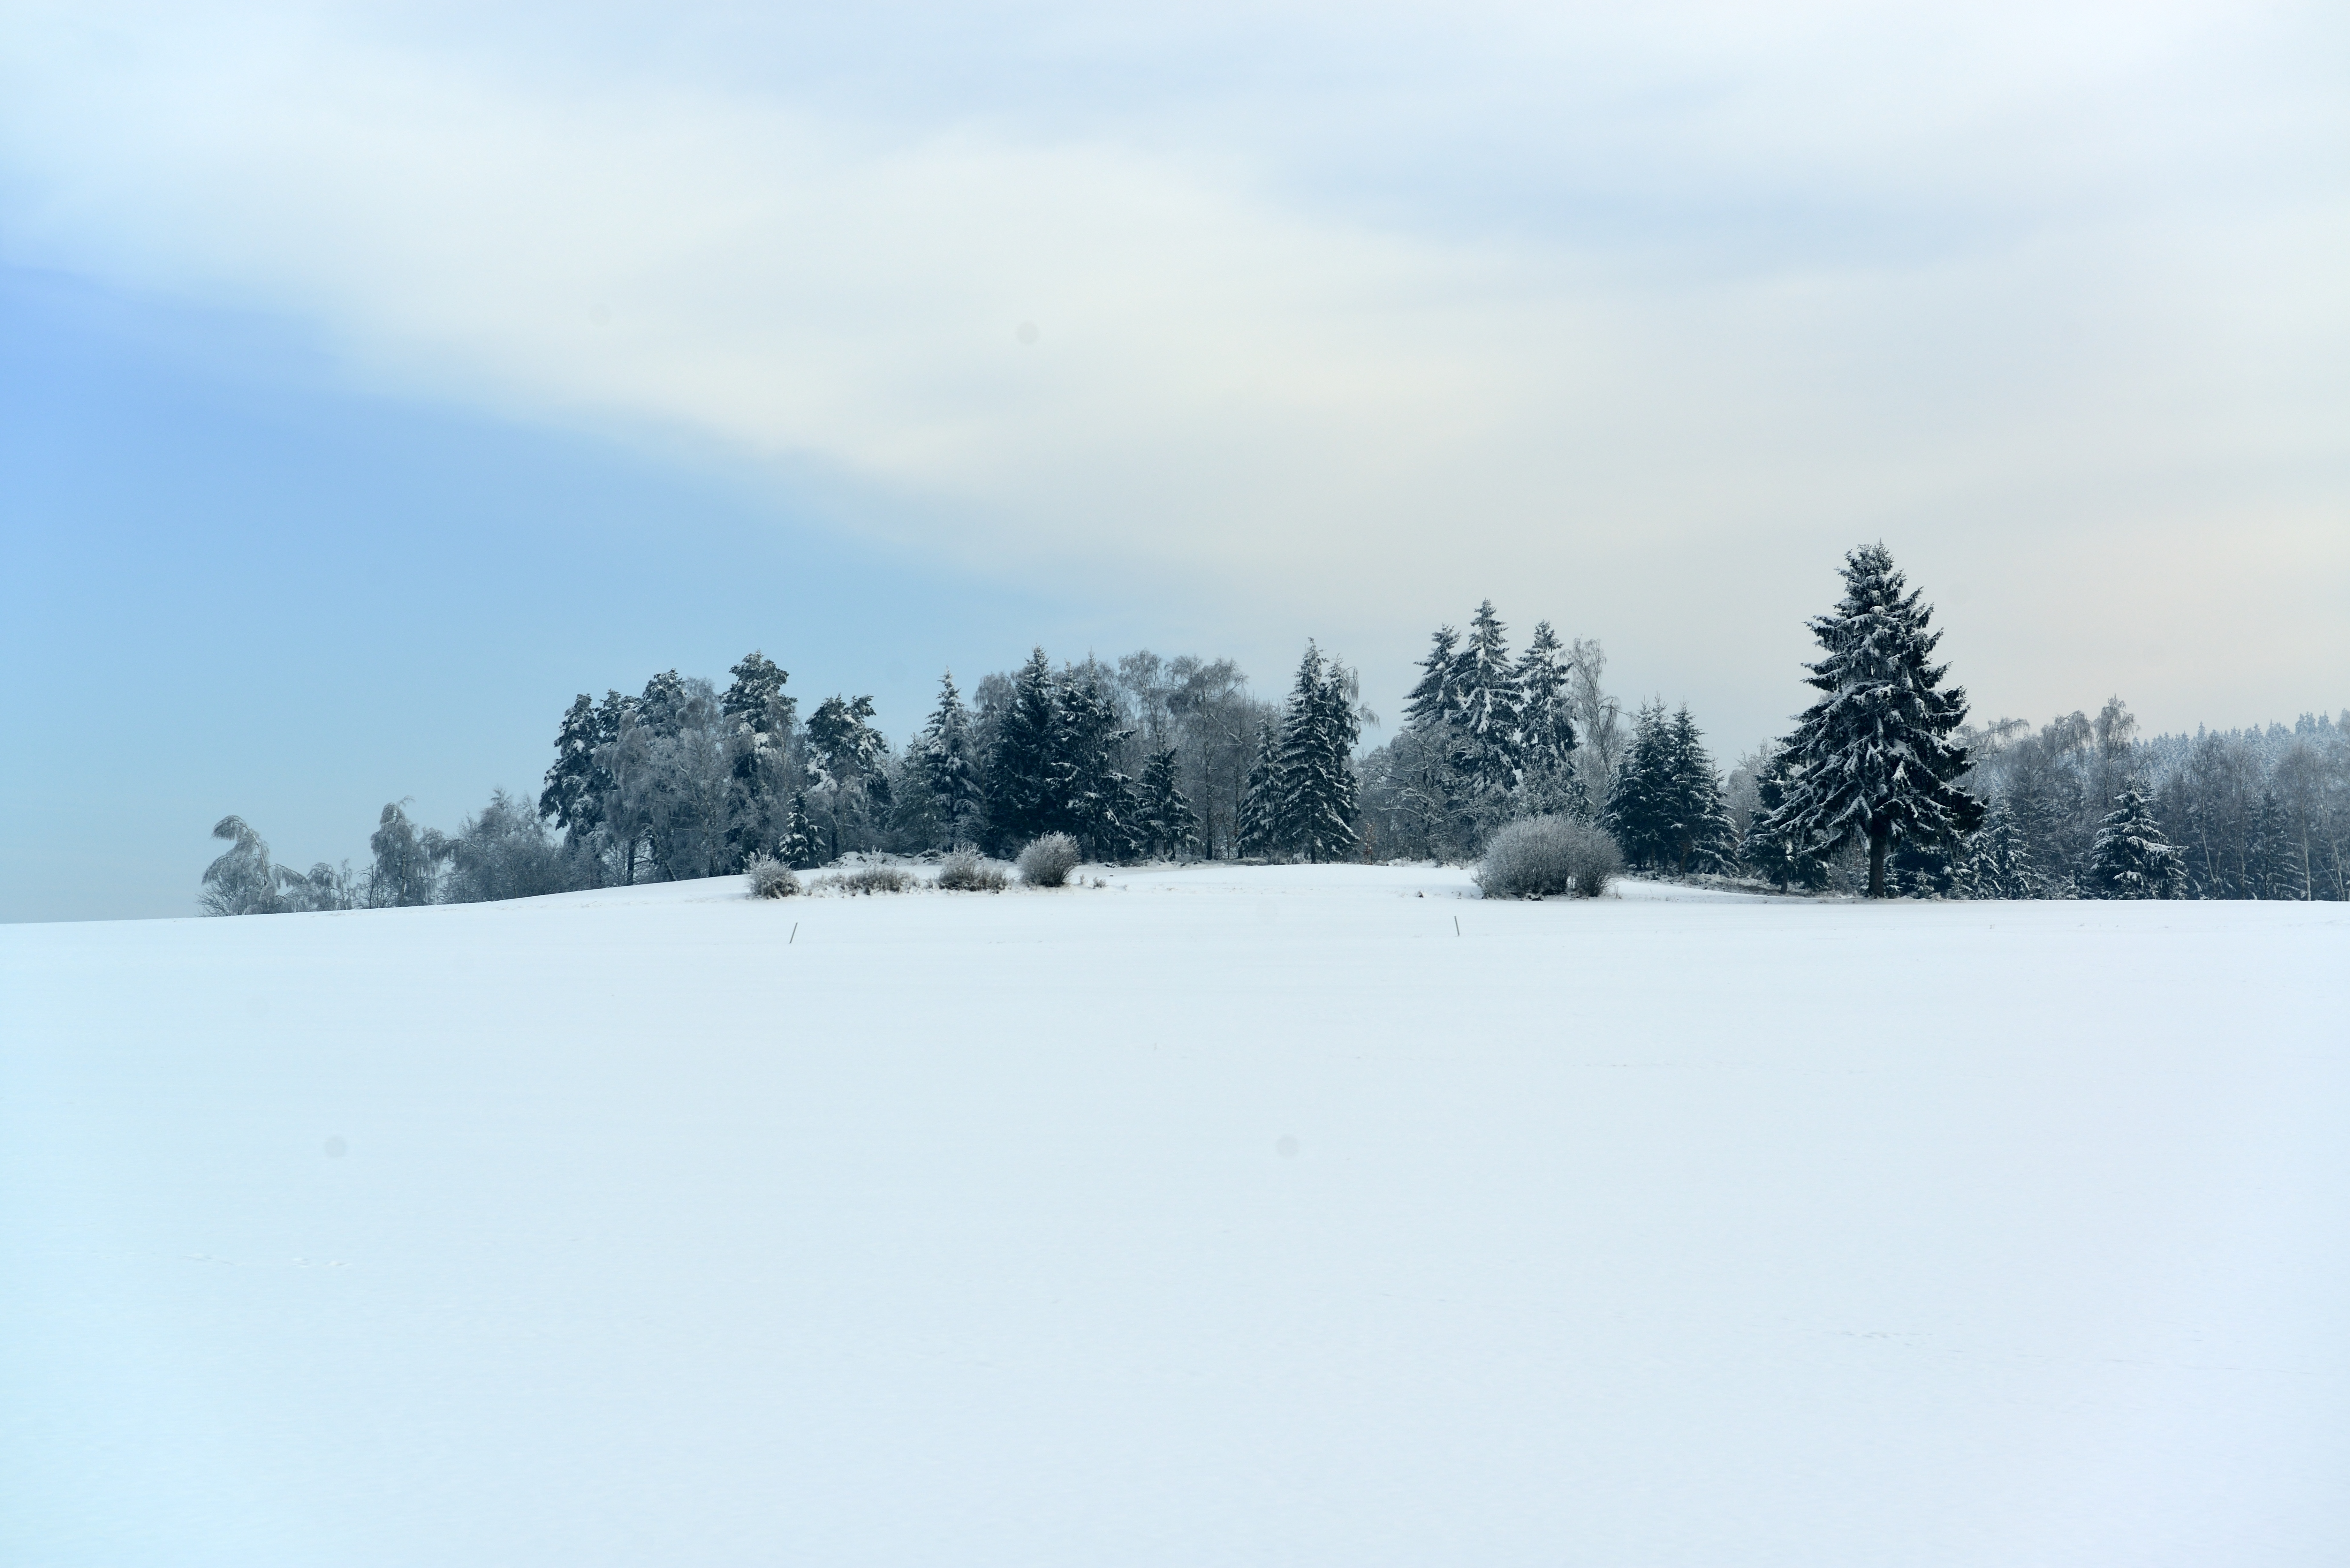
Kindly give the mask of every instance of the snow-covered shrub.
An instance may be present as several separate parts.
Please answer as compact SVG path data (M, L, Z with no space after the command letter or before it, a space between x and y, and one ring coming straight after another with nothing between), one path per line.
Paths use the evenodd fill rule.
M1622 867L1622 855L1614 838L1599 826L1571 817L1540 816L1510 823L1493 836L1474 877L1485 898L1537 898L1572 894L1596 898Z
M846 875L828 878L828 882L846 894L902 893L914 886L917 879L912 874L894 866L875 864L864 866Z
M1035 839L1021 850L1015 864L1022 881L1031 887L1052 888L1063 886L1080 859L1078 846L1069 835L1052 832Z
M800 884L788 867L764 855L758 855L746 867L751 898L775 898L798 895L802 890Z
M959 850L948 856L941 864L936 886L946 890L985 892L1002 892L1007 885L1008 877L1003 870L989 864L976 854L966 850Z

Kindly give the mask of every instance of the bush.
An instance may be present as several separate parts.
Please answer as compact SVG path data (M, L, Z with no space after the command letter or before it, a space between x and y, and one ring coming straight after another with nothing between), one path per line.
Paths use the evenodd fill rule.
M1031 887L1052 888L1063 886L1081 857L1075 839L1066 834L1052 833L1035 839L1021 850L1015 864L1023 883Z
M1002 869L990 865L975 853L965 850L950 854L942 863L937 879L937 887L949 890L999 893L1004 889L1008 882L1007 875Z
M803 890L797 879L786 866L764 855L754 857L746 867L751 898L777 898L797 895Z
M868 895L879 893L901 893L913 886L918 878L899 867L885 865L867 865L845 875L832 875L822 879L818 885L850 895Z
M1538 898L1571 894L1596 898L1622 867L1622 854L1613 836L1594 825L1569 817L1542 816L1510 823L1494 835L1474 876L1484 898Z

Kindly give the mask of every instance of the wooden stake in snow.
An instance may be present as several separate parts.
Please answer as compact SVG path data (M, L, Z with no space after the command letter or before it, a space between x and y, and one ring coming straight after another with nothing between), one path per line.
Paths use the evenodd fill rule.
M1455 918L1456 934L1456 938L1461 935L1460 923L1457 915Z
M787 939L787 945L792 945L795 940L797 923L796 921L790 935Z

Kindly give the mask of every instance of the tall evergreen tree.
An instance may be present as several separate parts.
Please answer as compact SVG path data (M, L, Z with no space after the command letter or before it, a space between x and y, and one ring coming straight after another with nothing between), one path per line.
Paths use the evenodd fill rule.
M1956 782L1968 764L1966 749L1949 739L1967 715L1963 688L1938 690L1948 668L1929 662L1941 634L1927 630L1932 611L1896 568L1881 543L1849 552L1843 568L1846 593L1835 610L1810 622L1825 657L1810 666L1806 682L1825 694L1799 720L1786 743L1792 782L1773 827L1809 852L1830 852L1858 837L1869 846L1869 897L1886 897L1886 857L1894 841L1907 838L1940 846L1957 842L1981 824L1984 808Z
M1778 826L1776 814L1785 802L1790 776L1785 748L1771 742L1756 776L1757 805L1739 849L1739 858L1748 868L1782 888L1797 888L1814 891L1827 885L1827 866L1822 856L1808 852Z
M1058 683L1049 774L1053 785L1047 809L1052 826L1078 838L1095 858L1115 862L1130 857L1134 847L1134 803L1130 781L1118 769L1118 754L1131 732L1121 724L1116 707L1096 680L1089 677Z
M1458 631L1451 626L1441 627L1433 634L1430 652L1417 666L1423 673L1407 696L1405 713L1407 726L1412 730L1449 732L1462 707L1456 684L1461 662Z
M1616 837L1628 864L1643 869L1661 866L1669 851L1668 826L1669 808L1664 797L1670 764L1668 754L1667 713L1659 699L1642 703L1634 715L1632 737L1617 764L1602 820L1605 826Z
M770 852L781 836L785 791L802 785L801 769L791 761L791 739L795 722L796 701L782 693L789 675L755 649L728 671L734 679L721 698L721 719L732 731L727 736L729 775L726 840L734 864L746 863L754 855Z
M1508 652L1504 628L1490 599L1482 602L1458 654L1451 683L1457 701L1455 753L1473 794L1488 804L1507 796L1516 788L1519 761L1520 699L1515 669Z
M1359 731L1347 690L1347 673L1310 644L1301 664L1275 743L1268 786L1273 799L1270 837L1279 851L1316 862L1351 857L1357 811L1352 753Z
M611 738L604 733L593 701L584 692L577 695L561 722L556 744L556 759L547 771L537 809L542 817L551 818L575 840L600 823L605 799L612 786L611 777L598 756L598 748Z
M2029 842L2005 794L1991 801L1982 826L1971 838L1961 875L1961 886L1967 897L1981 899L2022 899L2041 897L2040 878L2031 858Z
M2283 812L2273 787L2263 787L2252 807L2244 837L2241 880L2243 896L2257 899L2289 898L2294 897L2288 848L2289 832Z
M1721 870L1728 863L1735 839L1718 771L1685 702L1671 719L1668 732L1668 796L1670 805L1669 841L1675 870L1679 875Z
M2175 897L2180 874L2180 853L2164 838L2145 794L2132 786L2116 795L2115 809L2105 817L2093 846L2089 880L2100 896L2112 898L2166 898Z
M1527 815L1582 814L1586 808L1573 754L1578 743L1569 691L1570 670L1564 648L1548 621L1541 621L1513 674L1519 701L1521 789L1524 796L1522 807Z
M972 752L972 721L949 670L942 674L938 703L915 744L915 757L923 779L934 797L951 844L975 843L982 829L982 802L978 766Z
M1238 818L1236 837L1240 855L1273 857L1281 852L1276 761L1279 738L1274 725L1267 721L1260 724L1252 763L1246 776Z
M888 752L887 740L869 723L876 708L869 694L851 700L837 694L821 701L807 720L807 741L816 761L819 796L831 857L837 858L845 847L870 846L870 828L879 811L889 805L888 780L883 766Z
M728 671L734 679L721 698L722 713L759 732L769 732L788 726L790 709L777 706L793 701L782 695L789 674L754 649Z
M1198 817L1180 786L1180 763L1177 749L1171 744L1153 752L1147 762L1139 788L1139 828L1149 853L1156 856L1178 855L1188 849L1195 839Z
M817 831L809 813L805 789L794 793L784 836L779 842L775 857L795 869L810 869L821 862L822 851Z
M1014 677L1010 700L997 719L986 780L986 821L997 853L1010 853L1042 833L1057 830L1055 769L1059 717L1056 687L1045 652L1039 646Z
M1680 875L1716 870L1726 863L1735 837L1717 772L1687 706L1669 715L1660 701L1644 704L1637 714L1632 744L1619 767L1606 821L1631 863Z

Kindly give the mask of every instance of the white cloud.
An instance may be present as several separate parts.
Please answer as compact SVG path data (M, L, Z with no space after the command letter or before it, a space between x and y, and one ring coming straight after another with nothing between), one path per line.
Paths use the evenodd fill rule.
M561 13L494 34L476 23L339 10L98 15L80 7L20 20L0 56L6 244L16 257L301 315L380 374L512 413L686 436L855 483L905 544L997 566L1075 556L1099 583L1149 570L1262 587L1339 634L1493 595L1649 647L1648 667L1686 689L1750 633L1759 602L1774 630L1823 595L1835 548L1881 533L1993 623L2045 613L2023 581L2035 560L2103 563L2126 603L2085 611L2156 658L2142 616L2195 603L2203 574L2134 548L2153 514L2170 540L2299 551L2273 570L2343 584L2350 426L2350 182L2310 144L2341 145L2322 59L2340 28L2288 13L2021 10L1937 24L1873 8L1679 10L1634 24L1592 12L1204 15L1170 24L1041 9L893 13L847 35L712 13ZM2019 653L1980 652L2021 705L2050 701ZM2319 639L2350 649L2341 609L2312 607ZM1673 611L1724 628L1672 650Z

